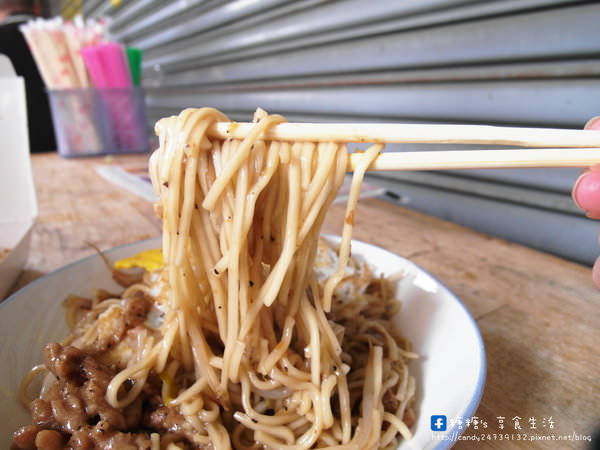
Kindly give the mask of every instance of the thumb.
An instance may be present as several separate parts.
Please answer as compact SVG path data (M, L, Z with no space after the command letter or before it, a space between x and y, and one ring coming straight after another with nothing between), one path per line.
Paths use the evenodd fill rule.
M583 171L575 183L572 193L573 199L577 206L586 212L588 217L600 219L600 165L597 165ZM600 116L596 116L588 121L584 128L587 130L600 130ZM600 273L600 269L597 271Z
M580 209L584 210L589 218L600 219L600 166L596 165L591 168L584 171L576 181L572 191L572 197L575 203Z

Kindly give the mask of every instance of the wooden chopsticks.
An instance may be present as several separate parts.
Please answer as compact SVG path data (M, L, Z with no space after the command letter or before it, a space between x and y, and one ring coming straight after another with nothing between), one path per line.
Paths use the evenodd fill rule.
M446 144L450 143L504 145L527 147L593 147L600 148L600 132L584 130L525 128L469 125L407 124L386 123L382 124L367 124L284 123L272 127L264 134L264 138L269 140L325 142L329 141L348 142L393 143L419 143ZM207 131L213 137L243 139L255 123L217 123Z
M470 125L408 124L340 124L284 123L271 127L262 138L271 140L324 142L333 141L350 143L393 143L502 145L524 147L544 147L535 150L529 149L402 152L383 152L368 170L429 170L491 168L548 167L583 167L600 163L600 132L587 130L552 129L505 127ZM212 137L243 139L254 124L248 123L217 123L207 131ZM352 154L350 158L349 171L354 168L358 155Z
M585 167L600 163L600 148L579 148L545 149L522 149L488 150L403 152L388 152L381 153L368 169L372 171L413 170L446 170L469 169L510 168L548 168L571 167ZM352 171L358 162L359 154L351 153L348 170Z

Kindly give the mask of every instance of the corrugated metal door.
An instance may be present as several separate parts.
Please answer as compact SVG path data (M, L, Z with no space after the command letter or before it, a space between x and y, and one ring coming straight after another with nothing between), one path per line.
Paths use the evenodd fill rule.
M455 0L349 0L331 1L233 0L125 1L117 8L107 1L84 1L84 12L89 16L112 16L111 30L116 38L145 50L144 75L150 119L154 120L189 106L215 106L237 120L247 120L257 105L295 121L389 121L445 123L470 123L581 128L589 118L600 113L600 3L562 0L509 0L477 1ZM403 204L480 230L590 264L598 252L595 246L596 224L583 216L573 205L569 193L578 170L564 169L532 169L443 172L398 172L371 176L398 194ZM423 146L389 146L388 151L421 150Z

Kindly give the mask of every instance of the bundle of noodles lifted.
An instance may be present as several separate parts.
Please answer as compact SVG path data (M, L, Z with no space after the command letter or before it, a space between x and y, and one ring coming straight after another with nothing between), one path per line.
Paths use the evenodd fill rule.
M14 448L279 449L358 449L395 448L402 438L410 438L415 417L413 411L414 382L407 369L410 346L395 329L392 319L398 308L390 280L372 276L369 267L349 257L353 217L364 172L383 147L377 144L365 151L354 173L339 254L318 238L327 208L336 196L347 169L347 147L339 143L279 142L262 139L265 131L285 118L257 110L253 128L243 140L211 138L206 130L228 118L212 108L184 110L180 115L162 119L155 126L161 144L150 160L151 179L158 196L156 211L163 221L163 268L147 273L117 297L100 290L95 299L70 298L66 306L73 333L61 344L49 344L45 350L45 365L34 368L26 383L37 373L48 371L41 393L30 404L34 423L15 432Z

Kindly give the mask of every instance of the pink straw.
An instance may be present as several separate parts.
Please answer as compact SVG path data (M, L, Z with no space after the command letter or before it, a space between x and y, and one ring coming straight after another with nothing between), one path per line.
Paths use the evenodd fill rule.
M94 84L98 88L106 88L111 87L107 78L105 71L105 67L101 59L97 46L89 46L81 49L81 54L84 60L88 72Z
M130 88L132 84L131 76L126 58L125 50L123 46L117 43L110 42L97 45L96 48L100 59L105 69L106 79L108 86L106 87L115 88Z

